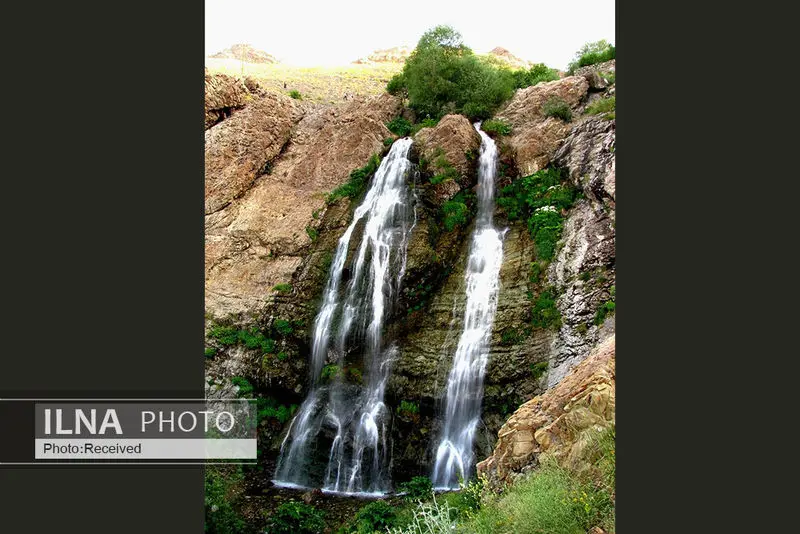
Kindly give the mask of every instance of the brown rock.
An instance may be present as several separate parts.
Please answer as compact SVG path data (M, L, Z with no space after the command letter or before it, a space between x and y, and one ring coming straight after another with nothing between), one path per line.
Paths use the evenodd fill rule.
M289 138L293 122L294 105L291 98L270 92L227 120L206 131L205 138L205 211L207 215L219 211L249 188L265 164L277 156Z
M518 170L523 175L529 175L543 168L549 163L560 143L570 133L570 126L557 118L543 116L542 107L550 98L557 97L563 100L572 108L576 107L586 95L589 85L583 76L571 76L559 80L543 83L517 91L508 104L497 113L496 117L506 121L512 126L512 131L506 142L514 155Z
M205 73L205 128L207 129L231 115L232 111L240 109L253 99L247 86L236 78L223 74L211 74Z
M591 89L599 90L604 89L611 85L608 74L615 73L615 60L611 60L606 62L600 63L579 68L575 72L575 76L583 76L587 81Z
M452 179L448 179L433 187L433 192L436 198L442 201L450 199L463 187L471 187L474 183L474 166L477 159L480 146L480 136L466 117L459 115L445 115L435 127L421 129L414 137L414 141L421 158L427 162L426 171L432 176L447 172L450 167L458 174Z
M350 172L366 164L372 154L383 152L383 140L391 134L383 124L399 113L400 100L388 94L367 99L358 99L340 108L320 108L305 115L296 125L284 150L273 162L271 172L254 180L255 169L271 158L262 155L268 148L277 155L280 138L268 144L269 132L253 127L254 134L264 138L258 152L243 140L249 160L235 157L238 147L230 142L228 148L230 172L226 181L238 185L244 192L222 209L206 214L206 311L214 317L261 313L264 305L274 300L273 285L291 282L312 242L306 228L319 226L326 211L335 210L335 218L325 217L325 224L337 229L349 215L348 209L339 209L339 205L347 205L346 199L328 208L324 199L331 190L347 181ZM284 124L289 110L275 106L262 111L277 110L280 115L259 119L259 124ZM208 132L211 133L250 111L250 106ZM220 187L219 195L233 196L230 192Z
M478 472L487 476L492 484L501 484L513 481L514 477L538 463L540 455L545 454L555 458L573 470L580 471L589 468L582 454L593 432L613 425L615 420L615 337L611 336L599 345L555 387L523 404L508 420L498 434L498 440L492 455L477 465Z

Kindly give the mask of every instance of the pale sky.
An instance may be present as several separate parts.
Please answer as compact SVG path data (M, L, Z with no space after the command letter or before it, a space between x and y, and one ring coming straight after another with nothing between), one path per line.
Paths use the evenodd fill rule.
M412 48L425 31L439 24L449 24L461 33L465 44L478 53L485 53L497 46L502 46L518 57L564 70L574 54L584 43L604 39L615 44L615 0L404 0L397 1L375 0L205 0L205 54L211 55L236 43L248 43L288 64L308 66L345 65L378 49L406 45Z

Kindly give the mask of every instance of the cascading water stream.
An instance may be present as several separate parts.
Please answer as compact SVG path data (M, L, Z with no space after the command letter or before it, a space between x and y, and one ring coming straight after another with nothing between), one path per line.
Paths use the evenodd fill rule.
M480 129L480 123L476 123L475 127L481 137L481 142L478 177L478 211L476 225L473 233L465 276L466 286L466 303L463 328L455 353L448 379L444 413L445 417L443 429L437 450L432 479L434 487L438 489L458 489L459 478L466 480L470 477L474 463L473 447L475 434L480 420L484 376L489 354L490 340L499 295L499 273L503 258L503 232L498 231L493 225L495 179L498 161L497 147L493 140Z
M275 475L275 484L292 487L322 487L324 491L347 493L384 493L390 489L388 470L390 455L386 437L391 416L383 402L385 387L397 349L383 340L383 324L397 296L405 269L408 238L417 218L411 221L411 201L406 181L413 167L408 156L413 141L408 137L396 141L376 172L372 184L363 201L355 210L352 222L339 240L324 293L323 302L314 324L311 366L311 390L291 424L282 444ZM344 359L354 352L363 352L365 376L363 389L347 383L344 378ZM318 446L325 447L325 432L333 436L326 454L327 464L323 472L314 472L314 459ZM330 359L338 363L338 372L331 385L321 384L320 376L323 367ZM351 239L358 226L363 226L363 235L350 268L346 268ZM343 280L349 272L349 280L343 289Z

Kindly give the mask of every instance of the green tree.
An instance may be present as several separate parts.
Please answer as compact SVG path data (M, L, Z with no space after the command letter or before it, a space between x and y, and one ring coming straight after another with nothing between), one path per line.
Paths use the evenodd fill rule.
M495 108L513 94L515 83L512 73L474 55L471 49L463 43L461 34L449 26L438 26L424 33L415 49L406 61L402 75L387 88L395 92L403 79L410 105L420 116L438 118L448 113L462 113L473 119L488 118Z

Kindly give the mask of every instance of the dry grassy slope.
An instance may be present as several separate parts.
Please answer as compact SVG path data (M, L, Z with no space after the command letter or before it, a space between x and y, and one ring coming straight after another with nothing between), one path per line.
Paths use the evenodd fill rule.
M234 76L251 76L268 89L287 94L293 90L299 91L305 100L321 104L338 104L351 100L353 95L362 95L366 96L377 95L383 92L387 83L391 77L402 69L402 63L371 64L328 67L299 67L282 64L258 64L246 63L233 59L206 58L206 66L211 73L218 72Z

